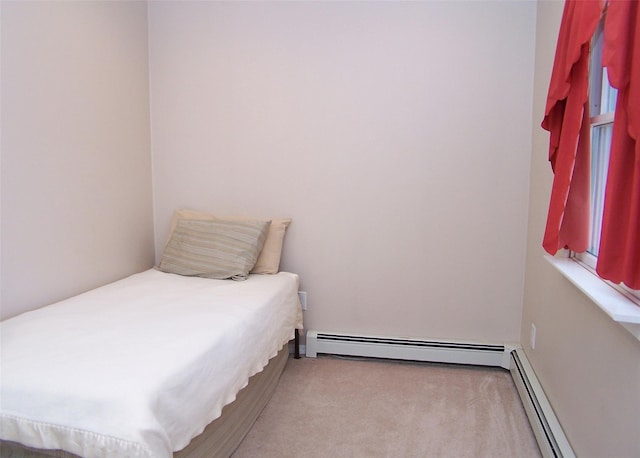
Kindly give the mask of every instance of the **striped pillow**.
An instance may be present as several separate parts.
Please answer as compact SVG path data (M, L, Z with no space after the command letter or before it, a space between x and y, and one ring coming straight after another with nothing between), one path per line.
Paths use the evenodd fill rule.
M264 220L268 219L272 221L266 237L264 245L253 268L250 273L254 274L274 274L278 273L282 252L285 233L292 220L289 218L283 218L236 216L221 216L188 209L180 209L175 212L172 218L166 244L180 219L205 220L246 221Z
M218 279L224 279L245 280L253 267L263 246L271 221L213 221L180 219L169 241L166 246L158 267L161 271L188 276L195 276Z

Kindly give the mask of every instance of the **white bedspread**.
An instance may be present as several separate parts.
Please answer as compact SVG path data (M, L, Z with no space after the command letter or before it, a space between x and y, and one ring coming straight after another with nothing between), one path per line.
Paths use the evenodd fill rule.
M65 450L86 457L170 457L173 452L183 448L210 423L247 383L249 377L261 370L294 335L294 328L303 326L298 298L298 275L284 272L274 275L252 275L242 282L176 276L152 269L44 308L1 322L0 437L36 448Z

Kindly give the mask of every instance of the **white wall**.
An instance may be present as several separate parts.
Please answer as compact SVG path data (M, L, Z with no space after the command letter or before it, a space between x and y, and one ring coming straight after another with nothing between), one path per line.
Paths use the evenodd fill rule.
M2 175L1 212L1 316L5 318L89 289L151 266L153 262L153 239L148 82L147 9L143 2L18 2L2 1L1 6Z
M522 327L522 340L526 352L578 457L640 457L640 437L637 432L640 422L640 342L621 326L613 322L585 296L556 271L543 257L544 253L541 244L546 218L552 179L552 173L547 159L549 139L548 133L540 128L553 61L563 3L542 1L538 5L535 84L533 112L533 151L531 163L531 181L528 248L526 268L526 281ZM529 330L532 322L537 327L535 351L529 347Z
M293 217L287 239L282 269L299 273L308 297L307 328L380 334L498 342L519 340L524 273L535 29L535 2L150 2L149 6L152 139L154 162L156 257L160 255L172 212L180 206L227 214Z

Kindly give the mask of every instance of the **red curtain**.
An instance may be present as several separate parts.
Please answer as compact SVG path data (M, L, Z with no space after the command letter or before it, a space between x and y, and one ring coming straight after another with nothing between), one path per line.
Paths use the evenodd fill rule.
M608 7L604 33L603 64L607 68L611 85L619 90L618 94L605 196L602 233L596 270L600 276L616 283L624 282L629 288L640 289L640 8L637 0L610 0Z
M603 4L599 1L566 0L564 9L542 127L550 132L549 158L554 174L554 178L543 244L544 249L553 255L561 248L567 248L579 252L586 251L589 242L590 147L588 85L590 42L602 14Z

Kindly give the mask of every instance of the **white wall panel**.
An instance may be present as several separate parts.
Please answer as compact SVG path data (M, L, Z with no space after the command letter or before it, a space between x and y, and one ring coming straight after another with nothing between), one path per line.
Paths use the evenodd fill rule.
M8 317L78 293L149 267L153 264L153 237L148 81L147 5L140 2L106 2L1 2L2 104L2 252L1 261L2 317Z
M171 215L176 208L187 207L221 213L289 216L294 219L287 237L282 268L299 273L310 302L305 321L309 328L409 336L498 341L519 341L523 281L530 149L535 4L530 2L153 2L149 3L152 140L154 157L156 257L161 253Z

